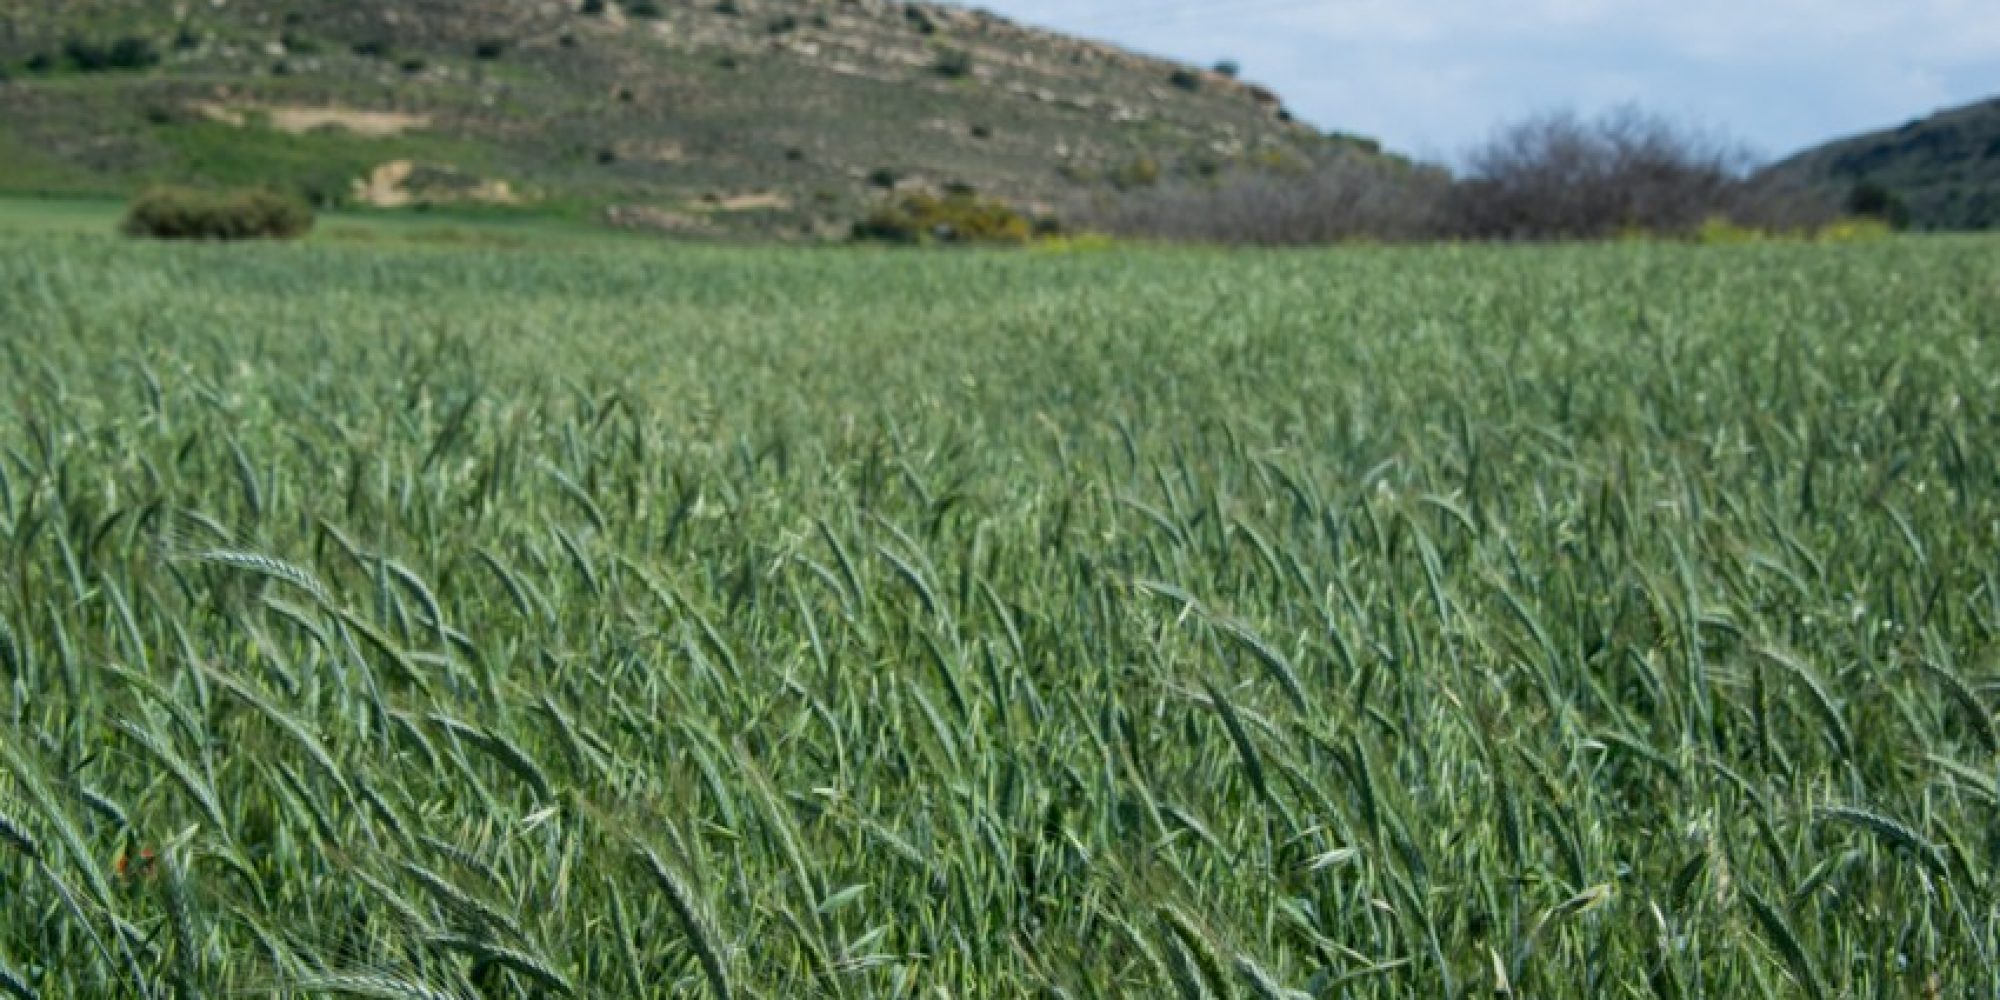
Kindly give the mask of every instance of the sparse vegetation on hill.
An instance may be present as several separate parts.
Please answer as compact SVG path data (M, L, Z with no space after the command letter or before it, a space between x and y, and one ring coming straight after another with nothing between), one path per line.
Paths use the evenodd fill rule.
M2000 97L1940 112L1895 128L1839 140L1798 154L1770 168L1767 180L1830 204L1843 204L1894 223L1928 231L2000 228Z
M1310 130L1280 120L1270 94L1211 73L1192 91L1170 83L1186 67L1028 28L966 8L867 0L748 0L708 3L351 0L169 5L148 0L93 0L87 3L15 4L0 15L0 64L13 78L0 91L0 193L128 195L152 183L263 184L338 206L379 166L402 160L511 187L519 210L595 217L614 205L680 213L703 199L782 194L790 210L713 218L716 228L784 237L843 231L875 205L868 174L887 163L915 183L962 179L1012 204L1053 206L1098 188L1114 166L1148 157L1171 170L1206 160L1246 166L1273 150L1303 158L1324 140ZM410 115L424 124L391 133L348 126L337 113ZM309 130L288 127L283 112L317 112Z

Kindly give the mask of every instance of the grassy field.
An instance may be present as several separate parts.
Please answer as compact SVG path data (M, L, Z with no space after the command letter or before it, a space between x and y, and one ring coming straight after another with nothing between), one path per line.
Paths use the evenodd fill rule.
M544 256L489 248L154 246L50 233L0 238L0 893L0 992L19 997L950 997L1993 996L2000 935L2000 451L2000 241L1933 239L1836 246L934 254L605 245Z

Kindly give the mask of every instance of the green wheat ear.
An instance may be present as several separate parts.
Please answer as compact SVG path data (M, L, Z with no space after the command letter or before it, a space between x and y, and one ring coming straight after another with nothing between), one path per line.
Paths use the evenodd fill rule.
M731 995L726 966L713 932L681 877L668 868L652 850L641 848L641 855L656 885L667 899L685 937L698 958L710 990L717 1000L727 1000Z
M1794 978L1810 997L1818 998L1824 995L1810 957L1783 915L1774 909L1757 894L1746 887L1741 896L1749 907L1757 925L1782 957Z

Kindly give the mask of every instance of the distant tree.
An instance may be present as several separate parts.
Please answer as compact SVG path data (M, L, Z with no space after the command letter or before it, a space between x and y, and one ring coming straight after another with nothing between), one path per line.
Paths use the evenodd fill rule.
M80 38L71 38L65 41L63 48L63 56L73 68L85 72L94 72L106 68L108 61L107 51L96 43Z
M974 66L971 54L962 48L941 48L937 53L932 68L938 75L954 79L972 76Z
M73 67L83 72L97 72L146 69L160 62L160 53L150 40L137 36L125 36L105 45L87 39L72 38L65 42L64 54Z
M109 65L115 69L145 69L161 62L161 55L152 41L143 37L127 36L113 42L109 51Z
M1219 75L1233 79L1240 75L1240 64L1234 60L1225 59L1215 63L1212 70Z
M603 16L606 12L606 0L582 0L579 10L580 14L591 16Z
M1191 92L1199 90L1201 85L1201 76L1196 72L1187 68L1177 68L1169 74L1169 83L1177 88Z
M656 0L626 0L623 6L628 17L652 20L664 17L664 10Z

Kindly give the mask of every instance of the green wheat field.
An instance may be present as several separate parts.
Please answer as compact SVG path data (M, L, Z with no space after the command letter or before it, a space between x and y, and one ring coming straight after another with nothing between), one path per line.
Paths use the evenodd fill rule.
M1922 237L1861 245L943 253L578 244L540 253L486 246L160 247L63 233L0 237L0 990L21 997L722 998L1994 997L2000 972L2000 240Z

